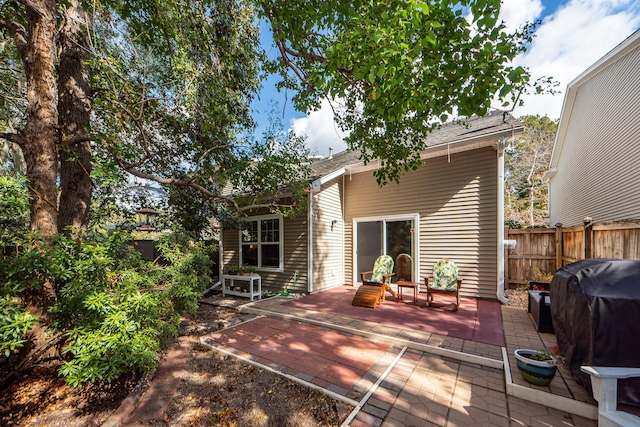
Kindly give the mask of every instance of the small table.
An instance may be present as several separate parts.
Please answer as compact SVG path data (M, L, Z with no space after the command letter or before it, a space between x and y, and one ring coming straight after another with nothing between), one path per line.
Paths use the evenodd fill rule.
M413 290L414 304L415 305L417 304L418 294L419 284L413 283L414 282L403 281L399 281L397 282L398 292L398 300L402 300L402 289L405 288L410 288Z
M262 292L261 289L261 276L255 274L251 275L222 275L222 292L223 296L230 295L245 297L249 297L252 302L256 296L260 301ZM235 281L242 281L249 282L248 292L243 292L236 290ZM254 282L257 282L257 292L254 287ZM227 281L231 282L227 287ZM229 289L233 286L233 290Z

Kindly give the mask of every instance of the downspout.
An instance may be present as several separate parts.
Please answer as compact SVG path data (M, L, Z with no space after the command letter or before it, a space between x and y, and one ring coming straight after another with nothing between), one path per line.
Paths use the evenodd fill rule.
M313 258L312 254L313 248L313 197L314 191L309 191L308 227L308 236L307 243L308 241L307 256L307 292L312 294L313 290L313 264L312 266Z
M499 301L506 304L510 301L504 295L505 288L504 275L504 253L505 249L504 232L504 152L505 142L504 137L500 137L497 150L498 162L498 191L497 212L498 210L497 227L498 244L497 247L498 268L497 287L497 297Z
M219 268L218 275L220 284L222 282L222 278L224 265L223 266L224 260L224 249L223 242L224 228L225 227L221 226L219 232L219 249L218 247L219 255Z

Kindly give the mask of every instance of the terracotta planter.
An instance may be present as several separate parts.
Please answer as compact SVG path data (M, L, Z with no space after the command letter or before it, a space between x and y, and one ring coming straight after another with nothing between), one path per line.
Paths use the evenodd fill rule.
M535 350L523 349L517 349L514 353L516 358L517 366L523 378L529 383L540 386L548 386L554 377L557 369L556 360L551 361L537 360L531 358L531 356L540 352Z

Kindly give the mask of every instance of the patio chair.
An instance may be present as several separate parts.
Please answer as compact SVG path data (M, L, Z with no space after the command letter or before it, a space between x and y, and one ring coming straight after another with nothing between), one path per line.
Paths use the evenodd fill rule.
M405 253L401 253L396 257L396 261L397 281L403 281L412 282L412 264L413 262L411 256Z
M396 294L389 285L392 276L394 275L393 268L394 263L392 258L387 255L382 255L375 260L373 270L361 273L362 284L357 291L351 305L375 308L381 302L385 301L385 292L389 291L394 297Z
M458 279L458 269L456 265L447 258L443 258L435 263L433 270L433 278L431 284L428 277L425 278L425 284L427 288L427 300L426 304L428 307L432 304L434 294L446 294L455 296L455 301L453 311L457 311L460 304L460 295L459 291L462 285L462 279Z

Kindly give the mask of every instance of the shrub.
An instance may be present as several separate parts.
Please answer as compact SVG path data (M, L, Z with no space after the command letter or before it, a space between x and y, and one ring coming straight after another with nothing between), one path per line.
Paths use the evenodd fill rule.
M54 309L59 320L59 325L67 328L66 336L68 341L63 351L74 356L59 371L71 385L114 379L129 370L151 371L155 369L160 352L169 346L177 334L181 314L196 311L198 299L210 281L208 273L210 260L203 245L173 236L161 242L158 247L162 255L169 263L164 267L143 260L121 233L114 233L105 244L82 244L74 259L78 274L66 282L60 290L58 303Z
M28 228L29 214L29 197L26 179L12 177L0 176L0 245L5 246L17 244L26 233Z
M20 273L20 269L11 268L4 260L16 252L17 247L27 234L29 215L29 198L25 179L4 176L0 176L0 340L0 352L9 357L12 352L22 347L26 341L24 337L36 319L33 315L26 311L17 298L20 293L26 289L27 284L22 281L18 282L14 281L8 282L5 277ZM28 271L20 275L26 278L33 277Z
M107 237L90 238L78 233L54 236L50 245L43 244L35 235L10 256L3 256L0 267L0 283L15 296L31 287L39 287L46 281L53 284L57 292L56 304L50 309L53 316L52 332L60 332L65 340L62 351L67 357L59 372L70 385L80 385L87 382L111 381L129 370L150 371L155 369L161 351L169 346L177 333L181 314L196 311L198 298L209 283L209 257L204 245L174 236L158 245L162 256L169 261L168 265L160 266L141 259L139 252L134 249L130 234L118 231ZM2 299L0 306L0 334L15 338L0 348L10 352L22 343L19 337L28 329L34 319L19 314L19 306Z
M4 357L9 357L12 352L23 346L26 341L23 336L30 328L35 321L35 317L25 310L22 305L15 301L10 295L0 297L0 353L4 353Z

